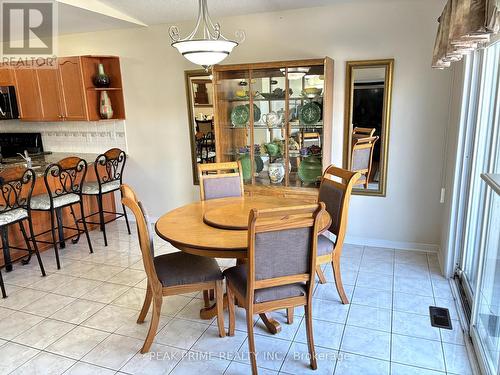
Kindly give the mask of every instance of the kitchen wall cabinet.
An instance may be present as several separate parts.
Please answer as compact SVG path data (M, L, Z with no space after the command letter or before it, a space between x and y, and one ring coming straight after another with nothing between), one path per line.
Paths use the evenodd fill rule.
M11 86L15 85L13 71L11 67L3 65L0 65L0 86Z
M115 56L76 56L58 58L58 64L56 68L35 68L31 66L16 67L11 69L0 67L0 85L15 85L20 112L20 120L25 121L97 121L101 120L99 112L99 100L102 91L106 90L110 99L114 114L112 119L125 119L124 103L119 58ZM97 71L97 67L101 62L104 66L112 84L109 88L96 88L93 84L93 77Z
M46 121L60 121L63 117L63 113L60 93L59 84L58 73L57 69L36 69L36 73L38 81L40 95L39 96L41 103L43 115L42 114L42 119Z
M88 120L88 115L86 98L83 83L81 62L79 57L58 58L60 85L60 93L63 105L63 119L71 121L83 121Z
M29 66L18 66L14 70L16 93L20 117L22 120L29 121L36 121L43 120L43 113L36 70Z

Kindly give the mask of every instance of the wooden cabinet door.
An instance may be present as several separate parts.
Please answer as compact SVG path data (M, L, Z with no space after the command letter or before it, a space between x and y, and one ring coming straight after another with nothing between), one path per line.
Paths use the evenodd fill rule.
M0 86L12 86L15 84L14 81L13 72L11 68L3 66L0 66Z
M41 101L43 113L43 119L47 121L59 121L63 120L63 114L60 91L60 88L57 69L36 69L40 92Z
M82 78L82 71L79 57L70 57L68 58L62 58L58 59L59 67L59 77L64 119L72 121L82 120L83 121L88 120L88 116L85 91Z
M37 77L35 70L30 67L19 67L14 70L16 89L16 93L20 116L21 120L32 121L36 121L43 120L43 114Z

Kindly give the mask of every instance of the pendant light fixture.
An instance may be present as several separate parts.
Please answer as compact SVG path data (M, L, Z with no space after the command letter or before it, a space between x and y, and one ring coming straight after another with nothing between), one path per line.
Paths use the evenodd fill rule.
M187 59L195 64L203 66L207 71L211 66L219 63L225 59L238 44L244 41L245 37L245 32L238 30L235 37L239 38L239 42L229 40L222 35L219 23L214 23L211 19L208 12L207 0L198 0L199 7L196 25L193 31L183 39L180 38L178 26L171 26L169 29L169 34L172 41L172 47L174 47Z

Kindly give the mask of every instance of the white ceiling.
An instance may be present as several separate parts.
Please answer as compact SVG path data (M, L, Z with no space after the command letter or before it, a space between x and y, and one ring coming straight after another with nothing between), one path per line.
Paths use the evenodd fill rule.
M158 24L165 24L183 21L195 20L198 10L198 0L56 0L58 4L59 20L59 34L67 34L144 26ZM222 17L305 8L317 7L341 3L370 1L374 0L208 0L209 11L215 23ZM382 1L399 1L397 0L378 0Z
M195 21L198 10L198 0L54 0L58 3L59 21L59 34L66 34L145 26L159 24L166 24L184 21ZM215 23L222 17L250 14L281 11L304 8L309 8L346 3L354 3L371 2L375 0L208 0L209 13ZM403 0L376 0L381 2L390 2ZM424 1L422 0L405 0L409 1Z
M198 9L198 0L99 0L111 7L121 11L134 17L149 25L182 21L191 20L195 19ZM209 12L214 20L220 17L286 10L322 6L329 5L340 1L338 0L209 0L208 3Z
M129 28L134 26L138 26L118 18L107 16L103 14L66 4L58 3L58 24L59 34L68 34L107 30L112 29Z

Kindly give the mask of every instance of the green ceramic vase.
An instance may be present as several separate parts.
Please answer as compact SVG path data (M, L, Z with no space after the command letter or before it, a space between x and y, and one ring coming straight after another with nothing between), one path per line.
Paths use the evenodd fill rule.
M299 178L306 184L312 184L316 182L318 178L322 176L322 163L320 159L315 155L311 155L303 159L300 164L298 172Z
M251 180L252 176L252 168L251 163L250 154L244 153L246 154L240 154L240 157L237 159L241 162L243 178L246 182L247 181ZM262 158L258 155L257 155L255 156L254 157L254 169L256 173L260 173L263 169L264 165Z

